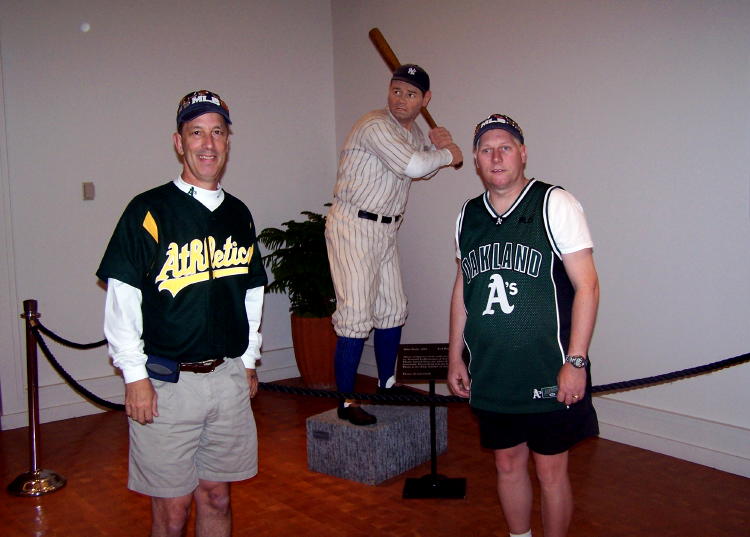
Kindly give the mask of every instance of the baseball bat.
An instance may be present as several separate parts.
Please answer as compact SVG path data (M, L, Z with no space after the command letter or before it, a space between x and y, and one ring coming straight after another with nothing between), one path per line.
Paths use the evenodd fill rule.
M378 28L372 28L369 32L369 37L375 47L388 67L393 73L401 64L383 35ZM422 107L420 112L428 125L431 129L436 127L437 125L429 112L426 108Z

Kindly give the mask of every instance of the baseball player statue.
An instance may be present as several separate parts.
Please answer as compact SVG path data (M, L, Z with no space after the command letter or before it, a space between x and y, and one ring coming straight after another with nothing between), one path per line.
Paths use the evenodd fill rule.
M378 393L400 388L395 383L395 368L402 327L407 317L407 302L400 273L397 245L397 232L401 224L412 179L433 177L440 168L462 163L462 153L447 129L438 126L429 132L430 144L415 122L422 108L427 106L431 97L429 76L420 66L405 64L395 70L390 81L386 108L372 111L361 117L353 127L341 151L333 202L327 217L326 236L330 266L337 299L337 308L333 315L333 323L338 339L334 360L337 389L342 392L352 392L365 341L374 327L374 343L378 373ZM355 401L341 401L337 416L356 425L368 425L376 422L376 417L362 409Z

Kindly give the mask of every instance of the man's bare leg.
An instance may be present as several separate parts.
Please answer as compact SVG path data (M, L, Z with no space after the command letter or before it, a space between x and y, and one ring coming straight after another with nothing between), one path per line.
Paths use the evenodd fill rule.
M166 498L152 497L152 526L151 537L181 537L184 533L185 528L189 515L193 494L174 498Z
M568 451L554 455L533 454L541 490L541 506L545 537L566 537L572 516L573 508L572 490L568 474Z
M506 449L500 449L494 451L497 474L497 484L498 494L510 533L522 534L530 529L531 525L530 521L533 496L533 492L529 475L528 464L529 449L525 443Z
M193 492L196 503L196 537L227 537L231 536L232 521L231 517L230 484L226 482L217 482L200 480L198 488Z

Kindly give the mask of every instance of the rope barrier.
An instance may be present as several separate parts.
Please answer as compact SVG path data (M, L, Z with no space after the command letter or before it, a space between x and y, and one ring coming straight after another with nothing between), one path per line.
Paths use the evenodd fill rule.
M440 395L423 395L416 392L412 395L400 394L345 393L336 391L297 387L280 384L260 382L259 389L290 394L338 399L356 399L378 403L418 403L422 404L433 403L442 404L467 402L468 398ZM659 375L595 386L591 388L592 393L623 391L655 385L704 374L741 364L750 361L750 352L742 355L703 365ZM60 344L79 349L90 349L106 344L106 340L87 344L75 343L62 338L42 325L37 319L32 325L32 331L43 353L57 373L79 394L104 407L115 410L124 410L124 405L105 400L97 396L78 383L57 361L40 335L40 331Z
M40 321L36 320L36 327L43 333L58 343L75 349L86 350L98 347L103 346L107 343L106 339L91 343L85 344L76 343L63 338L46 328Z
M77 393L98 405L109 409L123 411L126 405L105 400L85 388L70 375L55 358L42 337L43 333L61 345L83 350L106 345L106 340L85 344L76 343L60 337L40 323L36 299L24 300L24 312L20 317L26 320L26 353L28 392L30 470L19 475L8 487L9 493L20 496L37 496L55 491L64 486L66 482L65 478L50 470L40 469L37 463L39 419L37 359L37 348L40 348L52 367ZM383 403L392 402L412 403L422 405L430 403L432 428L434 432L434 410L436 404L464 403L469 400L456 396L434 395L434 381L430 380L430 395L400 393L391 395L362 393L343 393L335 391L295 387L281 384L259 383L261 389L286 393L338 399L350 398ZM750 360L750 353L709 364L655 376L592 387L592 393L608 392L633 389L698 375L733 366ZM434 439L433 435L433 475L436 475Z
M699 375L715 371L750 361L750 353L741 355L711 363L664 374L657 375L643 378L595 386L592 389L592 393L597 393L615 391L621 391L654 385L661 384L675 380Z
M32 324L31 329L35 337L40 348L52 367L76 392L101 406L114 410L124 411L126 407L122 404L111 402L101 398L90 391L75 380L59 363L55 358L42 338L40 334L40 327ZM38 322L36 324L41 325Z

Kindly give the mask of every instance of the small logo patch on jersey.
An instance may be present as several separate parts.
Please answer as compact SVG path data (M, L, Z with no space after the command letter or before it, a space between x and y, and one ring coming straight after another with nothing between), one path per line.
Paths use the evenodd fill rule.
M558 387L556 386L550 386L552 387L536 388L532 388L532 399L554 399L557 397Z

